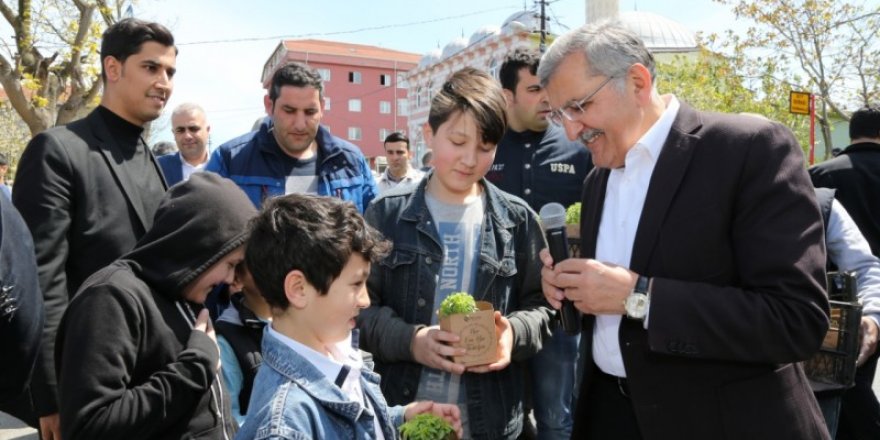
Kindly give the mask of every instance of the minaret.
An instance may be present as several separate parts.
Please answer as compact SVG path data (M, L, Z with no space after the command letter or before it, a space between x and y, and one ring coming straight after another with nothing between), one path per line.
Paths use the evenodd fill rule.
M619 0L585 0L586 23L590 23L605 19L616 19L619 14Z

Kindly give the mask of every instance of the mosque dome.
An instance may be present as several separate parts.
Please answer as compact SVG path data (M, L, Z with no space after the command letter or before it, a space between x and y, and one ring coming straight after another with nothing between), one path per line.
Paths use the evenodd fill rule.
M680 23L651 12L632 11L630 12L621 12L618 17L623 25L640 36L648 48L655 52L681 52L685 50L693 50L698 47L694 33Z
M490 26L485 26L479 29L472 34L469 40L468 45L473 45L489 37L497 35L501 32L499 26L488 25Z
M454 55L462 50L468 46L468 41L463 38L458 38L448 43L443 49L441 58L446 59Z
M441 50L438 48L436 48L423 55L418 64L418 67L421 68L427 67L436 63L441 59Z
M515 13L508 17L503 23L501 27L501 32L507 34L520 32L524 30L529 31L539 31L541 26L540 14L534 11L523 10Z

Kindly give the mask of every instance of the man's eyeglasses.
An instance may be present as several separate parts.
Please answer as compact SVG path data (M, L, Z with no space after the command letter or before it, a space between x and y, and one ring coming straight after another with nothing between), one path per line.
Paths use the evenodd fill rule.
M603 81L595 90L583 98L575 102L568 104L563 107L550 111L548 119L553 124L562 127L565 119L572 123L586 112L584 105L598 93L608 83L618 76L610 76Z

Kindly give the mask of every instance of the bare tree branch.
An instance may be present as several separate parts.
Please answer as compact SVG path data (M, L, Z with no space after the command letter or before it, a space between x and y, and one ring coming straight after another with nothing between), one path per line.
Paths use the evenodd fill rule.
M14 11L7 5L5 1L0 1L0 12L11 26L15 26L17 21L17 17Z

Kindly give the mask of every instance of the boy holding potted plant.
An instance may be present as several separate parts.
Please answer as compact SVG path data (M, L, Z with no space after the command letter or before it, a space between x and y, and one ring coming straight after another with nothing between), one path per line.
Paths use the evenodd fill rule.
M431 412L460 427L458 409L453 405L419 402L403 407L388 407L379 389L379 376L371 371L371 362L357 348L352 333L358 313L369 305L366 284L372 261L385 254L388 245L374 229L367 226L354 205L338 199L301 194L293 194L267 200L261 212L251 223L251 235L245 253L245 260L256 286L271 308L272 321L265 329L262 342L263 360L254 382L247 418L235 439L296 438L329 439L396 439L396 427L419 413Z
M416 187L389 191L371 204L364 217L394 243L393 250L372 272L368 285L372 305L361 313L358 322L364 346L374 354L379 373L396 380L381 385L390 404L402 404L422 399L458 404L467 439L517 438L522 428L523 374L520 363L540 350L542 338L549 333L550 311L541 293L538 251L546 246L536 215L521 199L502 192L483 178L494 160L495 148L505 129L505 103L500 86L486 73L467 67L452 75L433 99L424 136L433 153L433 171ZM450 345L459 341L456 335L440 330L435 312L444 298L458 291L467 291L479 300L490 302L495 310L496 361L484 365L465 367L449 358L467 353Z

